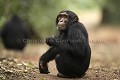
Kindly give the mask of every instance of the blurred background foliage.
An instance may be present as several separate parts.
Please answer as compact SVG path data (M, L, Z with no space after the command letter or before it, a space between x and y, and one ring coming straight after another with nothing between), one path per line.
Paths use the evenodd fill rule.
M56 30L55 25L55 19L57 14L62 10L71 10L77 13L88 11L90 12L90 10L97 10L101 12L102 14L102 18L101 23L108 24L119 24L120 20L120 10L119 12L120 7L119 2L120 4L120 0L0 0L0 26L1 28L5 21L7 20L14 14L18 14L22 19L26 21L26 23L33 27L36 32L43 38L47 37L48 35L52 35L54 34Z

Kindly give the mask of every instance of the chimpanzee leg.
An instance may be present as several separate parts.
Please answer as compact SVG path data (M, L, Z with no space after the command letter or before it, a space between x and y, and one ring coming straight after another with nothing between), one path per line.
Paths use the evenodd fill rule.
M47 74L49 73L48 68L48 67L47 63L52 60L55 59L56 55L60 53L59 52L55 47L53 47L49 49L46 53L42 55L39 61L39 67L40 73Z
M82 68L80 64L81 63L76 60L78 59L74 59L73 56L67 53L61 53L63 54L58 54L55 59L57 67L59 73L58 74L59 77L69 78L73 77L71 78L76 77L80 77L85 74L82 70Z

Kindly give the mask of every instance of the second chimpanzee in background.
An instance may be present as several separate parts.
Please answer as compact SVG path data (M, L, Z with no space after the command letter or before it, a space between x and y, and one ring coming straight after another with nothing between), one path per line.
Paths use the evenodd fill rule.
M47 74L49 73L48 67L47 63L52 60L55 59L57 69L59 73L58 72L57 76L62 77L69 78L82 77L84 75L88 68L90 63L91 54L91 50L89 45L88 34L83 24L79 22L78 17L74 12L70 11L66 10L68 11L61 11L58 15L56 19L56 25L59 31L59 35L55 37L50 37L46 38L46 43L51 47L46 53L41 56L39 63L39 67L40 73Z
M5 48L9 49L18 50L23 50L26 45L26 44L23 40L28 38L29 37L29 33L27 32L29 32L27 27L25 23L23 22L19 16L15 15L14 14L8 22L6 22L1 31L1 36L3 43L5 47Z

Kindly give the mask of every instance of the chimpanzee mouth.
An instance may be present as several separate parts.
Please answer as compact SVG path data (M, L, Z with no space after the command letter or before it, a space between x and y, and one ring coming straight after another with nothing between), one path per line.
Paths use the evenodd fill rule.
M57 29L62 30L66 28L62 26L58 26Z

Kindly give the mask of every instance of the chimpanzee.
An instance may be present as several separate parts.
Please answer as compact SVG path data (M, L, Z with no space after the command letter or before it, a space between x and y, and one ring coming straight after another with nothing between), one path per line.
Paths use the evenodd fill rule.
M23 40L23 39L27 39L28 37L28 29L26 25L25 24L18 15L14 14L9 21L5 23L1 31L1 36L3 43L5 47L5 48L15 50L23 50L26 45L26 44Z
M63 11L61 11L58 15L56 19L56 25L59 32L59 35L54 37L50 37L46 38L46 43L51 47L46 53L42 55L39 61L39 67L40 73L44 74L48 74L49 72L47 63L52 60L55 59L57 69L59 73L57 75L58 77L69 78L73 78L80 77L84 76L89 66L90 62L91 55L91 51L88 40L88 34L83 24L78 21L78 17L74 12L67 10Z

